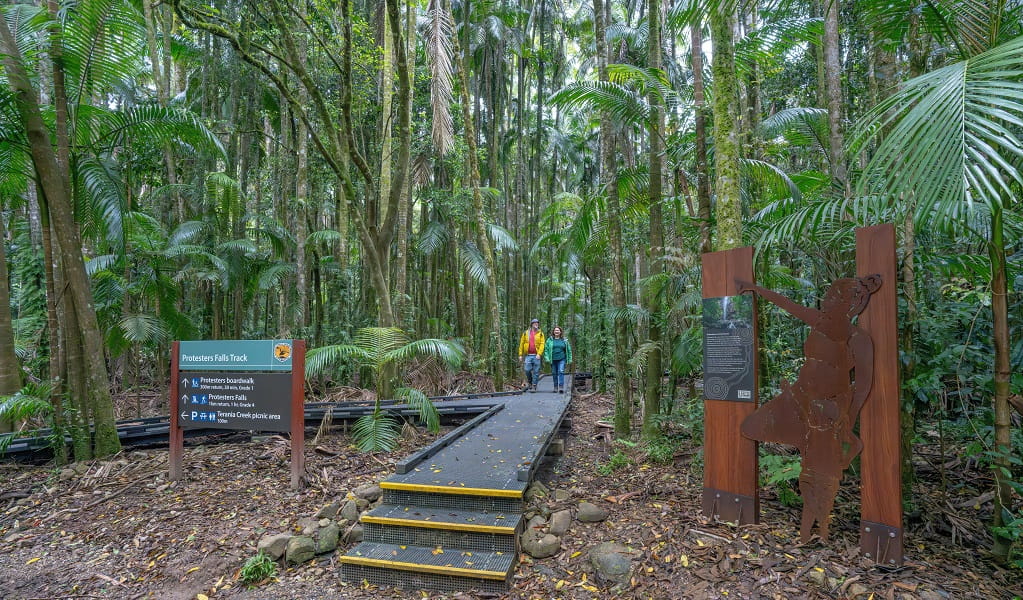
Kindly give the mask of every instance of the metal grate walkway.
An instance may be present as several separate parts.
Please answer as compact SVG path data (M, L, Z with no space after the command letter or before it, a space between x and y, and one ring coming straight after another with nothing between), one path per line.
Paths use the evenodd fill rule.
M503 403L399 463L396 473L381 483L384 492L382 505L362 515L365 540L341 557L343 579L350 582L447 591L477 590L488 593L506 590L518 556L518 536L523 526L524 493L549 445L564 422L571 394L553 394L551 381L542 381L538 392L504 397Z

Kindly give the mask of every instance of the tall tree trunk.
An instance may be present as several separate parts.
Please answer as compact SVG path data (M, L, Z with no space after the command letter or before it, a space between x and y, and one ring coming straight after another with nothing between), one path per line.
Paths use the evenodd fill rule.
M830 174L835 184L841 188L846 197L852 194L848 179L843 142L843 130L842 125L843 111L841 79L842 75L839 29L840 5L839 0L824 0L824 34L822 38L824 58L825 90L827 101L829 132L829 146Z
M1012 426L1009 402L1011 373L1010 355L1011 351L1007 296L1007 281L1003 217L1000 206L992 210L991 221L991 244L989 250L992 272L991 288L994 347L994 448L995 458L992 465L995 481L995 492L993 508L993 526L995 530L992 553L999 562L1006 563L1013 545L1012 538L1002 533L997 533L997 529L1008 525L1007 514L1013 505L1012 475L1011 456L1012 452L1011 441Z
M60 250L60 264L64 267L68 288L67 297L71 300L78 321L79 329L66 332L68 337L77 336L86 352L81 365L87 377L84 388L70 390L80 395L93 412L95 429L94 448L96 455L103 456L119 451L120 445L114 420L113 405L110 394L102 335L92 302L90 283L84 267L77 224L72 213L71 198L66 169L62 171L58 157L67 151L55 152L50 140L50 133L43 122L37 94L24 68L19 48L5 20L0 19L0 48L7 73L8 84L15 95L19 116L28 138L31 156L48 206ZM54 71L62 76L63 72L59 61L54 61ZM55 98L58 106L67 101Z
M711 27L713 46L713 109L716 175L717 225L715 248L721 250L736 248L742 244L742 230L737 119L736 73L733 36L735 17L727 3L711 12Z
M495 379L495 388L501 389L503 382L504 347L502 338L499 299L497 289L497 277L494 265L494 255L489 238L487 216L482 196L475 130L470 109L469 84L467 69L468 62L465 54L460 49L457 35L452 35L453 53L458 63L458 69L464 132L467 149L469 186L471 187L476 229L476 242L484 260L487 282L486 313L487 317L486 336L482 350Z
M664 237L662 202L663 193L664 131L664 107L658 91L653 88L648 95L650 110L649 139L649 181L648 188L649 210L650 272L654 275L660 273L663 267ZM644 295L644 303L650 317L649 337L650 349L646 364L646 380L642 432L645 439L650 440L660 434L656 419L660 412L662 369L662 354L661 345L663 336L659 319L660 307L659 295L652 285L648 285ZM647 60L649 70L661 69L662 61L661 36L661 0L648 0L647 12L648 26Z
M9 278L6 254L6 235L5 226L2 216L0 216L0 396L12 395L22 388L21 366L15 351L13 325L10 297ZM14 425L12 421L0 420L0 433L11 431Z
M697 176L697 189L698 213L700 232L700 253L706 253L712 250L710 218L711 220L711 202L710 173L707 155L706 106L704 88L702 42L702 25L698 23L690 27L692 47L692 58L693 78L695 145Z
M611 251L609 272L612 285L612 309L621 312L627 305L625 286L625 266L622 237L621 210L618 192L613 124L610 115L602 110L600 118L600 166L601 180L607 200L607 220L608 234ZM615 435L622 439L630 435L632 406L630 376L627 362L628 340L627 323L620 313L614 320L613 352L615 369L614 414ZM603 82L608 81L607 65L608 61L606 38L607 16L609 9L603 0L594 0L595 29L598 79Z

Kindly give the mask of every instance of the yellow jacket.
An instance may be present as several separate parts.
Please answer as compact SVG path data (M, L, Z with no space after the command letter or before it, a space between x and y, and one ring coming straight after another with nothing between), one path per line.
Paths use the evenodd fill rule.
M529 330L527 330L521 335L518 352L518 356L522 357L527 354L529 345ZM543 332L538 330L535 336L535 343L537 355L542 356L544 351L545 339Z

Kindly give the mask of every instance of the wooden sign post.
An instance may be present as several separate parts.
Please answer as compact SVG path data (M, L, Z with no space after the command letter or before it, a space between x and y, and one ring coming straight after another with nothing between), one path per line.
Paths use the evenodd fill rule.
M882 285L873 295L859 318L858 326L867 331L873 341L873 385L860 413L860 436L864 446L861 457L861 508L860 545L862 555L881 564L901 565L903 561L903 529L902 525L900 391L898 358L896 244L894 227L889 224L856 229L856 264L858 277L881 274Z
M708 387L708 328L705 321L704 359L705 363L704 392L705 401L704 482L702 502L703 513L710 518L742 524L759 522L758 475L758 443L741 435L740 425L757 407L757 385L758 363L755 300L747 293L746 297L753 307L749 333L753 337L748 342L753 351L745 357L738 351L722 346L728 343L727 339L709 352L719 358L720 369L728 369L731 364L735 375L730 383L725 376L715 378L718 383ZM736 280L754 282L752 246L730 250L703 254L703 296L704 300L739 296ZM741 377L752 378L752 385L734 389L734 380ZM727 322L729 316L722 313L721 318ZM726 328L735 324L728 321ZM748 359L749 365L740 365Z
M240 340L236 341L209 341L173 342L171 362L169 455L170 479L175 480L182 478L183 435L185 429L225 429L286 432L291 434L291 488L301 489L304 470L304 374L305 340Z

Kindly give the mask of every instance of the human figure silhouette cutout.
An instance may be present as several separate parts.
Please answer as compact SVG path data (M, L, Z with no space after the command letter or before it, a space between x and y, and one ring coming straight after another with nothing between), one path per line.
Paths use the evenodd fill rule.
M851 321L865 309L872 293L878 290L882 282L879 274L861 278L844 278L835 281L825 294L819 310L804 306L778 293L747 282L736 280L740 292L753 291L808 325L810 329L804 344L805 360L794 383L782 380L780 393L745 419L741 427L742 434L752 439L796 446L802 457L802 469L799 479L799 490L804 502L800 531L802 542L809 542L814 521L819 522L820 540L827 540L832 509L843 472L863 448L862 442L852 431L873 382L873 343L868 333Z

